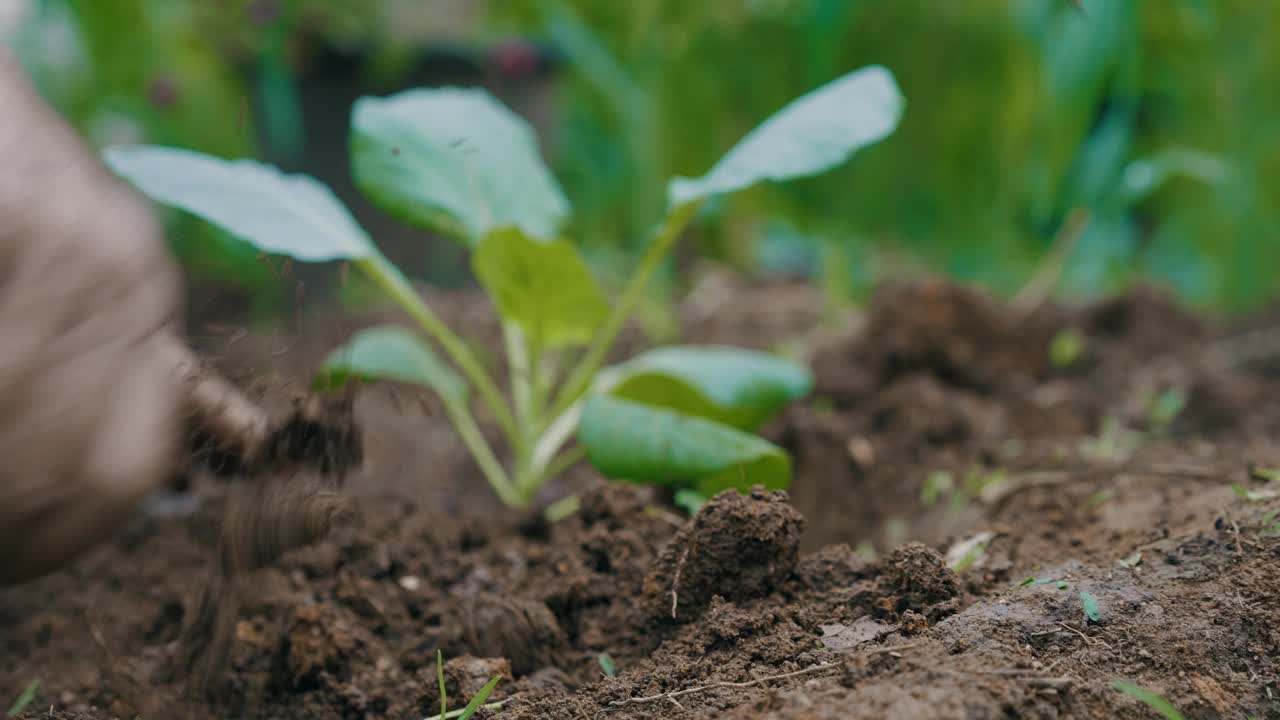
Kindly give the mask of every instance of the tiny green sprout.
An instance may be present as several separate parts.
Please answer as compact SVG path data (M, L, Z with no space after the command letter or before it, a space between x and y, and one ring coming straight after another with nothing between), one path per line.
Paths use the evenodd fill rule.
M1058 590L1064 590L1069 588L1069 583L1064 580L1059 580L1056 585Z
M1081 600L1086 620L1090 624L1096 624L1101 622L1101 611L1097 600L1090 592L1081 590L1079 595Z
M442 651L437 650L437 671L441 711L439 720L468 720L482 708L493 710L501 709L503 702L497 702L486 705L485 702L501 679L500 675L494 677L486 683L468 703L463 709L452 711L448 711L448 702L444 672Z
M1233 483L1231 487L1234 493L1241 499L1250 503L1259 503L1276 497L1280 497L1280 491L1276 490L1250 490L1243 485L1238 483Z
M943 496L951 493L954 488L954 480L952 474L946 471L931 471L926 477L921 489L921 502L927 507L932 507Z
M1145 704L1154 711L1167 720L1185 720L1185 716L1170 702L1162 696L1139 686L1116 679L1112 684L1112 688L1136 699Z
M707 501L707 498L696 490L689 488L683 488L675 492L673 499L674 504L684 509L690 515L695 515Z
M1128 556L1117 561L1120 566L1129 568L1133 568L1140 564L1142 560L1142 555L1141 551L1136 551Z
M34 679L23 690L9 709L6 715L10 718L14 718L23 713L24 710L33 703L41 683L39 679Z
M1023 587L1040 585L1060 582L1051 578L1040 578L1038 579L1032 576L1030 576L1018 584L1018 587Z
M600 653L597 657L598 664L599 664L604 675L608 677L616 677L616 667L615 662L609 653Z
M1172 424L1182 412L1186 405L1186 393L1176 388L1169 388L1156 395L1153 399L1148 410L1148 418L1152 428L1158 432L1166 432Z
M1275 468L1252 465L1249 468L1249 474L1250 478L1264 482L1273 482L1280 483L1280 469Z
M1271 511L1264 515L1261 522L1261 535L1265 537L1280 537L1280 511Z
M1064 370L1074 366L1083 356L1086 346L1085 339L1082 333L1076 328L1065 328L1054 335L1050 343L1049 354L1052 365L1057 369Z
M745 136L700 178L674 177L667 185L665 216L656 217L651 241L611 302L574 243L560 235L572 215L570 203L539 153L536 135L528 123L480 88L422 88L358 100L352 109L349 149L354 185L376 205L404 222L451 237L470 250L473 273L500 317L508 377L500 384L479 352L441 319L329 188L313 178L249 160L230 161L181 149L145 145L108 147L102 152L107 165L151 198L214 223L262 252L308 262L346 262L404 310L410 324L363 329L329 356L315 376L314 387L325 392L358 381L392 381L423 386L440 396L446 417L497 496L510 507L527 507L549 480L583 459L609 479L694 489L702 496L758 485L779 489L791 482L791 460L783 449L759 436L758 429L786 405L809 394L814 382L808 367L775 354L720 346L659 346L612 367L604 365L620 332L637 313L656 271L705 204L768 181L787 181L825 173L896 130L905 103L889 70L873 65L844 75L792 101ZM495 448L477 419L481 409L491 418L506 448Z

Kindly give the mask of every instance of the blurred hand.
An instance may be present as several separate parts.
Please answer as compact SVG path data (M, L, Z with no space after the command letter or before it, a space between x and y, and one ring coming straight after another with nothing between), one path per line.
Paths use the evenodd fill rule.
M179 279L164 246L160 230L141 199L100 165L96 156L35 93L13 56L0 46L0 584L24 580L60 567L121 524L140 497L167 479L176 454L179 429L179 382L164 351L177 311Z

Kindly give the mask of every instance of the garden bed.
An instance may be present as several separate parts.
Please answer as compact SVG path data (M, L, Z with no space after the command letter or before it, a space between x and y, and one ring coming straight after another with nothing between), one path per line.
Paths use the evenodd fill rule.
M1148 688L1195 718L1280 718L1280 507L1264 468L1280 465L1280 376L1249 346L1221 339L1240 330L1206 326L1155 292L1136 292L1079 309L1047 305L1017 312L952 284L928 283L883 288L866 312L836 331L821 324L821 300L802 287L782 286L703 293L681 311L688 340L765 347L802 337L816 374L816 391L768 427L766 434L792 453L796 471L790 494L721 495L689 521L663 491L605 483L580 466L543 492L542 501L579 492L579 511L560 521L502 510L431 402L383 388L366 390L357 404L365 463L343 486L353 512L336 514L330 536L241 577L220 595L229 630L226 646L193 656L190 642L206 588L218 578L219 526L262 487L201 478L195 485L202 506L190 516L143 516L69 569L21 587L0 590L0 689L8 702L36 679L41 684L23 717L82 718L422 718L440 715L435 653L443 650L452 707L460 707L493 673L506 676L489 699L509 718L800 718L1157 717L1135 698L1112 688L1117 680ZM348 333L302 329L300 338L208 339L229 368L249 368L260 385L280 391ZM433 298L448 323L495 347L498 328L477 295ZM300 477L259 480L281 487L316 485Z

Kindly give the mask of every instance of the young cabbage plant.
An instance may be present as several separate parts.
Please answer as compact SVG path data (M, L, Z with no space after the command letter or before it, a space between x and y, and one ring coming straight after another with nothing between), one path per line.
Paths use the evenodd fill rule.
M466 342L441 321L328 188L306 175L290 175L251 160L227 161L180 149L151 146L118 146L103 151L108 165L150 197L213 222L263 251L305 261L350 261L405 310L417 327L386 326L364 330L331 354L316 376L317 387L329 390L352 380L391 380L428 387L442 399L448 418L496 493L510 506L525 506L547 480L584 456L605 476L645 483L670 483L701 495L758 484L780 489L790 482L790 460L781 449L753 434L771 415L812 388L808 369L769 354L725 347L687 346L657 348L609 368L605 358L657 267L706 199L758 184L813 175L839 165L858 149L888 136L898 124L904 102L889 71L874 65L846 75L795 100L750 133L703 177L670 180L666 215L620 295L610 304L573 244L558 235L571 207L539 155L533 130L482 89L414 89L387 97L362 97L353 108L350 148L355 183L373 202L402 220L449 236L471 249L474 274L501 316L509 374L505 392ZM475 417L482 406L506 437L506 462L492 449Z

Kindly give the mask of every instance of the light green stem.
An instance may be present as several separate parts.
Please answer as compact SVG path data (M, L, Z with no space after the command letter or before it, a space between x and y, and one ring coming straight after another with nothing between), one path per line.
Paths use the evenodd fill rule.
M355 264L405 309L431 338L436 340L477 390L480 396L508 437L517 438L517 429L511 413L494 382L463 340L453 333L430 309L422 300L401 272L380 254L356 259Z
M462 717L466 711L465 707L442 714L444 715L437 716L446 720L451 720ZM483 709L490 711L496 711L501 710L507 701L503 700L485 704L480 706ZM424 718L424 720L438 720L436 715L432 717Z
M626 287L614 306L606 321L556 397L550 417L559 417L588 391L593 379L605 360L609 350L628 317L642 296L649 279L678 237L694 216L701 205L701 201L692 201L676 208L667 216Z
M453 426L484 475L504 503L510 507L521 507L525 501L517 490L486 440L472 415L463 403L445 399L445 408Z
M528 345L520 328L510 321L503 321L503 332L509 368L511 390L516 410L516 422L521 431L521 436L527 436L531 422L532 404L530 373L530 355Z
M547 465L544 475L547 478L552 478L562 473L584 458L585 458L585 449L580 446L574 446L563 451Z

